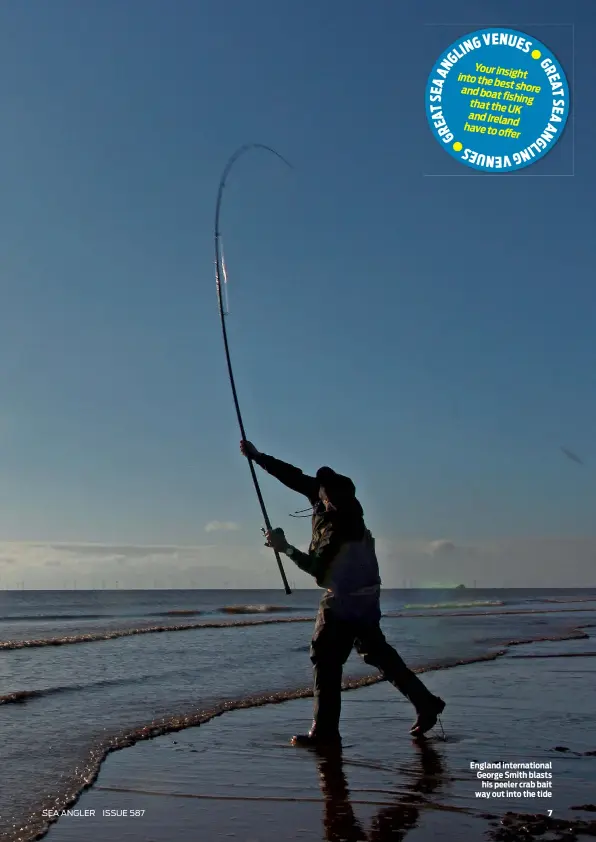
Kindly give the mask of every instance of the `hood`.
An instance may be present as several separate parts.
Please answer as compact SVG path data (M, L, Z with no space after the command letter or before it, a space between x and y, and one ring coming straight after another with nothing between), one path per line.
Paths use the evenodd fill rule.
M347 518L355 523L362 523L363 511L360 503L356 497L356 489L352 480L347 476L340 474L325 466L318 470L316 476L320 484L324 489L335 509L335 514L339 515L342 519ZM333 511L330 514L333 520Z

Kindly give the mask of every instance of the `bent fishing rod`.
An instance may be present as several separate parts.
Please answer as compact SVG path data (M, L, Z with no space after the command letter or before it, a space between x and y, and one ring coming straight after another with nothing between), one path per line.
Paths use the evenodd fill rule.
M273 154L285 164L290 167L289 162L273 149L262 144L252 143L241 147L231 156L226 165L219 184L215 214L214 236L215 246L215 275L219 309L228 373L239 427L242 439L247 439L237 394L231 361L226 326L226 319L227 313L223 303L222 292L222 279L227 284L227 278L220 240L220 215L223 193L229 173L239 157L249 150L259 148ZM247 459L255 489L267 530L271 530L271 525L260 488L252 458ZM277 563L287 595L292 593L284 571L279 552L274 550Z

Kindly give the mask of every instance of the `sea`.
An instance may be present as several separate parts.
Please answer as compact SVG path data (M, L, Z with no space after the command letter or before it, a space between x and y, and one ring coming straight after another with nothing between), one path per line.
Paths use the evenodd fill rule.
M44 831L43 810L72 806L80 792L94 781L106 753L162 734L199 724L229 710L304 696L311 688L309 641L321 591L296 591L290 596L276 591L189 590L47 591L0 591L0 840L31 840ZM412 668L434 670L496 658L513 646L531 642L585 638L596 625L596 588L568 590L385 590L382 598L383 628L387 638ZM345 679L354 686L378 680L378 675L352 653L345 669Z

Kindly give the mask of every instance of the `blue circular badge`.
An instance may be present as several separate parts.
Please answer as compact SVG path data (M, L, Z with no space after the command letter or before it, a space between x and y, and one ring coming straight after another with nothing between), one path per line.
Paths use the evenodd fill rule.
M510 172L529 166L547 154L562 136L570 110L568 83L564 71L556 58L545 45L524 33L516 30L491 28L473 32L453 43L438 59L428 79L425 98L427 118L432 131L437 140L453 157L473 169L491 172Z

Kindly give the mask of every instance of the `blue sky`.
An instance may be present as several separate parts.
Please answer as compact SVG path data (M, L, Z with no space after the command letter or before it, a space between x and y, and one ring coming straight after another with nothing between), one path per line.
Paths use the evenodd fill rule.
M434 0L407 7L388 0L296 3L175 0L55 0L50 4L6 2L0 6L0 81L3 106L0 183L0 541L200 546L247 574L277 576L273 561L260 547L260 515L246 466L238 452L238 432L225 368L213 279L212 225L217 182L229 154L248 140L272 145L295 164L292 171L258 150L246 156L233 172L224 200L222 230L230 281L229 339L247 431L258 447L310 470L327 463L354 477L371 526L387 547L394 575L401 583L400 548L441 540L469 548L504 541L584 538L594 534L596 400L594 326L594 120L589 106L596 13L589 3L531 2L459 3L456 10ZM552 48L563 62L572 88L574 116L561 143L523 178L428 177L461 169L435 144L424 115L424 87L432 64L453 39L489 24L525 29ZM303 502L265 477L262 487L273 518L297 544L308 539L308 523L287 518ZM595 552L581 549L576 583L588 583ZM575 177L537 177L567 170L573 154ZM584 458L582 467L564 457L562 445ZM4 581L23 579L13 561ZM568 27L544 24L575 24L575 62ZM550 573L566 582L554 554ZM238 528L204 531L213 522ZM536 585L542 574L521 572Z

